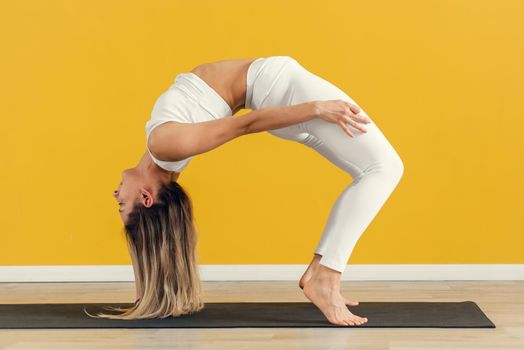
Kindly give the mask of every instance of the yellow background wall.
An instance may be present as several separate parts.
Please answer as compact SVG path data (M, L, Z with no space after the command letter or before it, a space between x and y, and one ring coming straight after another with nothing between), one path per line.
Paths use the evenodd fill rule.
M364 264L407 263L524 263L523 206L524 189L523 22L524 2L516 0L492 1L262 1L253 2L237 1L26 1L3 1L0 7L0 70L1 162L0 181L2 185L0 265L40 265L131 264L112 192L118 186L122 169L135 166L145 150L144 126L156 98L171 84L175 76L201 63L225 59L290 54L305 67L342 88L373 118L404 161L404 177L360 240L348 263ZM199 262L203 264L308 264L333 203L351 178L312 150L263 132L243 137L193 159L179 179L193 198L199 235Z

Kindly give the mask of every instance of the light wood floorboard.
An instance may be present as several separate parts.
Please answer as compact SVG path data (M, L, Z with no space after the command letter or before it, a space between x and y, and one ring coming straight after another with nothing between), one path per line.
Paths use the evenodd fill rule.
M366 301L475 301L496 325L495 329L360 328L354 327L332 329L326 328L238 328L204 329L68 329L0 330L0 349L192 349L362 349L417 350L524 349L524 281L342 281L342 294L351 300ZM134 297L134 284L127 282L101 283L0 283L0 303L53 303L132 302ZM203 281L206 302L265 301L307 301L295 281L273 281L219 282Z

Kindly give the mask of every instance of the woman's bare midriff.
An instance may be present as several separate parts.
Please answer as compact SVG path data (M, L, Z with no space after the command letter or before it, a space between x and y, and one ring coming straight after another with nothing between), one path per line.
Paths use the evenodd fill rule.
M241 109L245 108L246 86L247 72L249 65L257 58L248 58L244 59L225 60L201 64L190 71L195 74L203 80L216 91L219 95L223 97L230 107L233 115Z

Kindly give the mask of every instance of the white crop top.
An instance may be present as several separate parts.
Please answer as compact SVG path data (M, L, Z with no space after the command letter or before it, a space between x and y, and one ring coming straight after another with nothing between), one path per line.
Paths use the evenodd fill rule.
M232 115L232 111L229 105L216 91L197 75L191 72L181 73L176 76L173 84L157 98L151 113L151 119L147 121L145 125L146 137L146 147L149 154L155 163L165 170L180 172L185 168L193 156L182 160L173 162L160 160L155 158L147 147L147 141L152 130L160 125L170 121L174 121L186 123L194 123L218 119Z

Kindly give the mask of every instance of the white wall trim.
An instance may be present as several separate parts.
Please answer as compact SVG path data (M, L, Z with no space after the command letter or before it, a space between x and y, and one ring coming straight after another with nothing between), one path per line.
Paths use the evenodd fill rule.
M341 280L426 280L524 280L524 264L350 264L342 275ZM107 282L134 281L132 265L76 265L60 266L44 265L42 266L0 266L0 282ZM244 265L230 264L218 265L199 265L201 281L254 281L277 280L298 280L306 269L308 265L302 264L288 264L278 265L274 264Z

